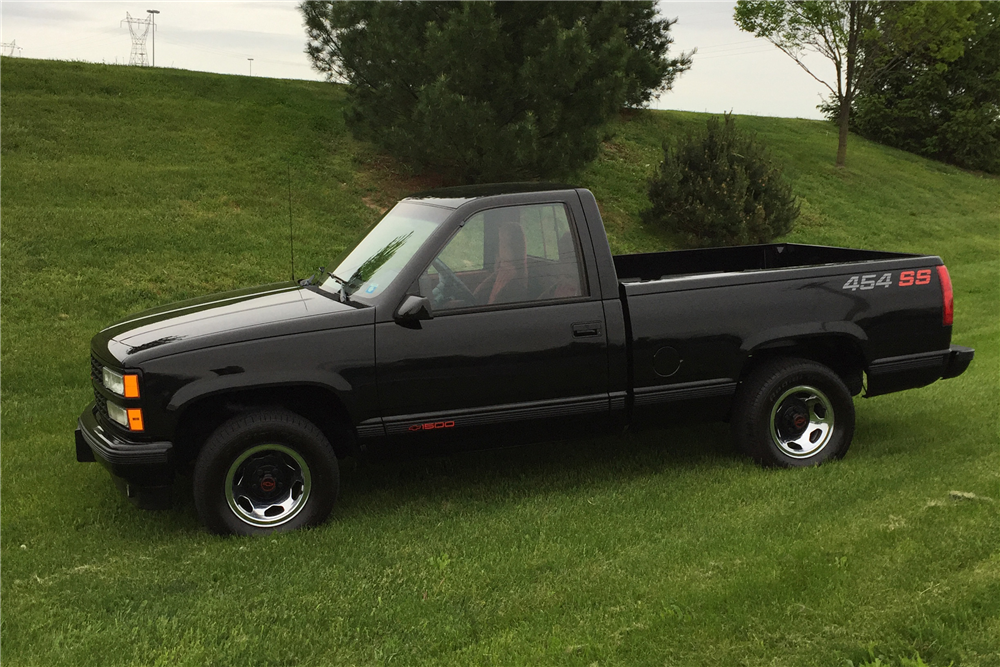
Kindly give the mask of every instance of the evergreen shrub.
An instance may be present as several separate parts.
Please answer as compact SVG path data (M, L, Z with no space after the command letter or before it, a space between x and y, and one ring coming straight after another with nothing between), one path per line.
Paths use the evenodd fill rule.
M690 134L673 144L665 141L663 160L649 182L648 195L653 206L642 214L645 222L666 229L685 247L727 246L766 243L789 232L799 214L799 206L779 167L769 155L764 144L753 135L738 130L731 114L726 114L722 120L716 117L709 119L705 135Z

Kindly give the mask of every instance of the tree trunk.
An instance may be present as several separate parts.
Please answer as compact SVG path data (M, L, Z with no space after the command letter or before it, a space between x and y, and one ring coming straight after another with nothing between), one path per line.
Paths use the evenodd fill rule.
M853 101L856 82L856 69L860 34L862 29L863 19L862 15L867 8L867 3L851 1L848 8L848 39L846 53L846 72L844 93L840 100L839 120L839 135L836 167L841 168L845 167L850 112Z
M862 15L866 8L866 3L855 1L849 2L848 11L848 37L846 53L846 75L843 95L839 99L840 104L839 115L839 136L836 160L836 167L841 168L845 167L850 112L854 96L857 58L858 54L860 33L862 28Z
M850 103L845 99L841 99L838 121L839 127L839 135L837 152L835 166L842 169L846 164L846 157L849 122Z

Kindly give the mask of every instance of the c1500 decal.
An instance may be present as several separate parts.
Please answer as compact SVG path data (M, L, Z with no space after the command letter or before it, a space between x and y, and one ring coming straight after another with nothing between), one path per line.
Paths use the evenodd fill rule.
M854 291L859 290L872 290L877 287L890 288L893 284L893 274L889 272L881 275L875 274L856 275L849 278L842 289ZM932 269L921 269L916 271L912 270L900 271L898 279L897 287L906 287L916 285L928 285L931 281Z
M414 432L448 428L452 428L456 425L454 421L440 421L436 422L433 422L414 424L408 427L408 431Z

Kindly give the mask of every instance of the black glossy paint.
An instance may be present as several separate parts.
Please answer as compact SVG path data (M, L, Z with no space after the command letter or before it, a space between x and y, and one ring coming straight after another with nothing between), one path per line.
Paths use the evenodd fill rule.
M608 395L607 341L602 305L597 299L578 299L574 302L509 309L497 309L444 315L422 323L421 329L409 329L392 322L376 325L377 375L382 412L388 429L390 422L412 425L434 420L429 415L461 411L489 412L501 406L564 400L570 410L575 402L588 405L576 418L579 422L606 424L609 416ZM456 434L467 426L488 426L474 421L468 413L454 417ZM584 336L574 335L574 323L596 323ZM471 447L483 433L465 433L461 435ZM438 433L419 433L424 438Z
M731 278L728 285L706 279L678 279L625 285L631 319L636 387L719 378L738 378L746 357L762 347L780 341L827 337L857 348L867 363L889 355L949 349L950 331L941 325L941 294L936 279L926 286L903 288L883 288L861 293L842 290L843 283L858 270L841 266L818 269L788 269ZM653 356L666 345L677 349L681 359L679 371L667 379L654 372ZM887 260L865 268L865 272L899 274L895 266L917 262L933 266L931 258L911 260Z
M446 442L472 447L562 435L576 429L637 425L707 409L713 418L726 419L730 399L756 358L777 354L804 356L827 363L858 391L862 370L869 374L869 395L919 386L965 369L973 351L950 349L951 327L942 326L942 298L936 270L927 285L898 287L900 272L941 265L938 257L788 244L612 256L594 197L589 191L562 186L517 184L441 190L412 196L408 201L449 211L447 217L379 296L342 303L336 294L295 283L281 283L173 304L132 316L98 333L91 344L96 364L140 374L141 398L128 401L114 397L95 379L94 390L99 399L143 408L145 432L129 433L89 406L80 421L80 438L113 473L137 485L154 478L160 487L182 460L189 460L212 427L234 411L278 403L316 420L343 453L388 443L414 450ZM480 211L509 205L563 203L579 236L587 296L504 306L480 306L416 317L397 316L416 279L463 223ZM843 287L851 275L891 275L893 286L853 291ZM167 456L150 471L149 451Z
M344 304L314 290L289 282L219 294L177 303L136 314L106 328L94 337L91 348L98 358L122 368L138 367L146 360L199 349L224 345L262 337L270 337L329 329L332 316L339 316L337 327L369 320L355 307Z

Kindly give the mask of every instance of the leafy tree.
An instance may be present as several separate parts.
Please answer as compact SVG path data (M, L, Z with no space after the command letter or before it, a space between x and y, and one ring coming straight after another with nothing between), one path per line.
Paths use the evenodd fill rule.
M785 53L831 92L832 102L826 107L835 109L839 132L836 166L843 167L846 162L846 151L851 109L858 89L879 81L899 64L899 54L909 50L930 53L939 62L948 62L962 55L962 38L973 29L968 19L977 3L917 2L894 3L857 0L805 0L790 2L775 0L738 0L734 18L741 29L768 40ZM803 56L808 51L816 52L833 63L836 80L832 83L821 78L804 63Z
M347 82L350 107L347 119L353 134L416 166L431 168L461 181L474 182L566 176L596 157L606 123L624 106L640 106L671 86L676 77L691 66L688 53L669 59L671 20L657 19L654 3L500 2L307 2L300 5L308 33L307 51L316 69L332 80Z
M855 91L859 45L862 32L870 22L870 3L847 0L826 1L822 0L797 2L740 0L736 4L735 20L740 29L766 39L792 58L799 66L827 88L835 99L838 109L839 135L836 164L839 168L846 164L846 149L849 121L849 114ZM804 62L802 57L808 49L817 52L834 63L836 79L833 85L816 75Z
M983 3L981 10L971 16L976 31L963 37L963 54L949 64L942 63L930 49L911 49L898 53L871 54L875 60L894 58L900 60L883 78L865 84L858 89L852 112L852 129L868 139L967 168L1000 173L1000 2ZM904 7L891 5L886 8L888 12L900 12Z
M661 226L679 238L688 247L724 246L764 243L789 232L799 214L799 207L789 185L783 178L780 169L769 156L763 143L754 136L737 129L733 117L727 113L721 123L716 116L708 120L706 133L701 136L689 134L675 145L664 143L664 158L649 183L648 193L652 207L643 214L644 222Z

